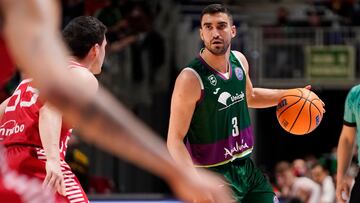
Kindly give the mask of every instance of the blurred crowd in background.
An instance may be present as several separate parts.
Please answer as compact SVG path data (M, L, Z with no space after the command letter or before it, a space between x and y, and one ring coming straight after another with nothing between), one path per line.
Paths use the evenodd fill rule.
M335 203L336 201L335 191L336 181L336 168L337 164L336 155L336 149L335 147L331 153L324 153L319 158L312 155L302 158L295 159L291 161L279 161L276 165L273 173L269 175L271 182L273 183L274 189L281 202L286 203L316 202L321 203ZM347 180L350 186L354 184L354 180L358 172L357 159L357 154L354 150L355 155L351 163L350 169L348 172Z

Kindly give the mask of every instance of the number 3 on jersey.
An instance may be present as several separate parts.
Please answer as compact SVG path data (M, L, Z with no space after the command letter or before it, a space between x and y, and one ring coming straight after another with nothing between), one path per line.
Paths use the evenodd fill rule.
M19 103L20 102L20 107L29 107L34 104L35 104L39 95L38 92L38 90L30 86L28 86L25 92L31 92L32 94L31 98L27 101L25 100L20 101L21 90L22 89L18 89L14 92L13 97L17 97L16 98L13 104L8 104L8 105L5 110L5 112L7 112L14 111Z
M232 130L232 136L235 137L239 135L238 121L237 117L233 117L232 120L232 127L233 125Z

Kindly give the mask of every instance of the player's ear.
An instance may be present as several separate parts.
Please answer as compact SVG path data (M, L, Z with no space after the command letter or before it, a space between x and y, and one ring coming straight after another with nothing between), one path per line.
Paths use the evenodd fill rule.
M231 36L233 39L236 35L236 27L237 26L233 25L231 27Z
M93 56L96 57L99 55L101 47L100 46L97 42L92 48L93 50Z

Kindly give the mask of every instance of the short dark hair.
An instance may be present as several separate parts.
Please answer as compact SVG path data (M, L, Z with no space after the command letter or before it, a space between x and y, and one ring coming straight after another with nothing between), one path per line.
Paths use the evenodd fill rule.
M72 55L80 59L84 59L92 47L96 44L101 45L104 39L107 29L105 25L100 21L96 18L91 16L81 16L75 18L68 23L65 27L62 32L64 40L67 45L70 49Z
M218 13L223 13L227 14L229 18L231 23L233 22L232 14L231 14L230 10L223 5L221 4L211 4L207 6L202 10L202 12L200 18L200 23L202 23L202 19L205 14L210 14L210 15Z

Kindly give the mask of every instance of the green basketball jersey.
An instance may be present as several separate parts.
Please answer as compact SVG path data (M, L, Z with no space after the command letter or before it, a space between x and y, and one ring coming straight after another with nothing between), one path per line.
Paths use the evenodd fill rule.
M360 85L355 85L349 92L346 98L345 102L344 115L343 120L344 118L344 125L346 125L350 127L356 127L357 145L360 146L360 113L360 89ZM360 164L360 156L358 156L358 164ZM360 155L360 147L358 148L358 152Z
M207 64L200 56L192 61L186 68L193 71L200 81L202 92L201 97L196 106L186 137L186 145L189 152L195 165L201 167L210 167L224 164L237 158L247 157L252 151L253 147L253 134L246 98L246 75L241 63L231 51L230 58L230 69L228 79Z

